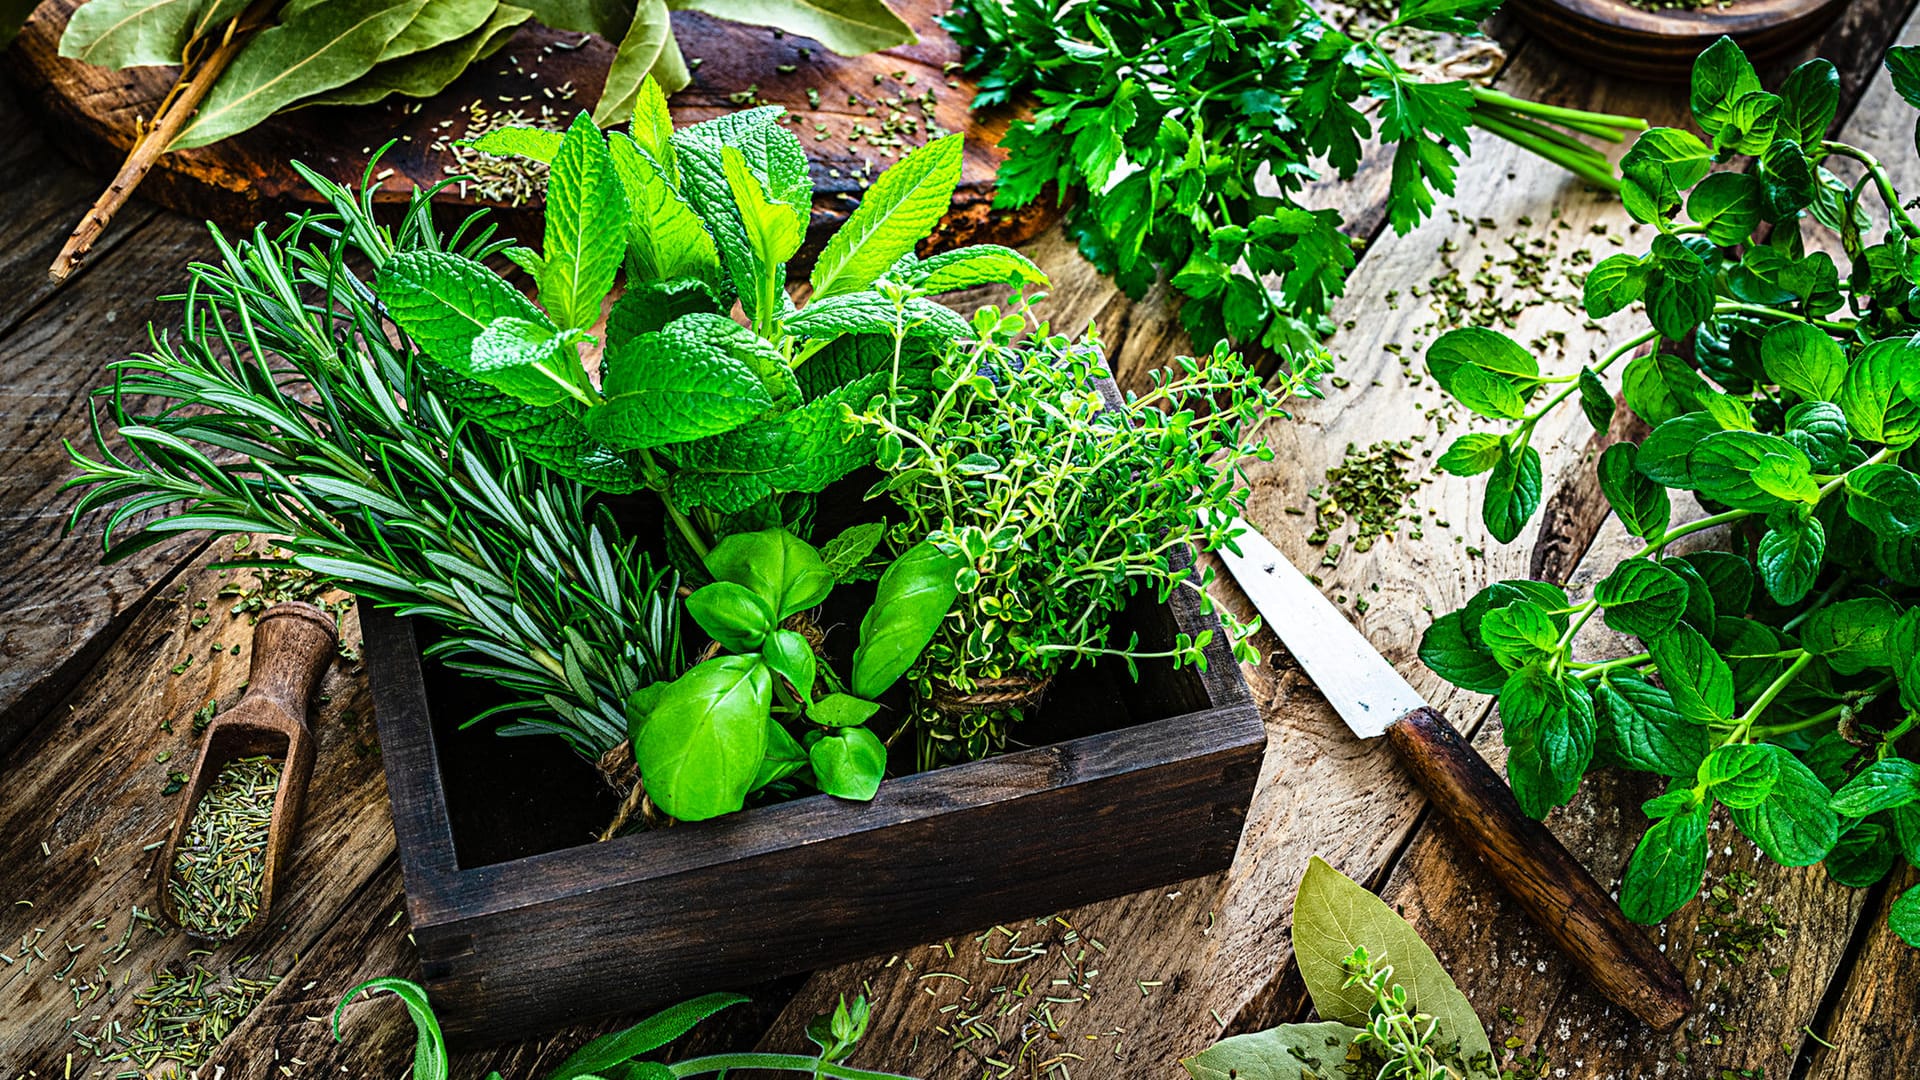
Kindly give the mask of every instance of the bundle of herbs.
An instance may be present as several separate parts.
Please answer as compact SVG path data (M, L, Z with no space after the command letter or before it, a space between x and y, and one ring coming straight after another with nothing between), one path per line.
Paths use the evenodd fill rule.
M1452 194L1460 155L1469 149L1471 127L1512 141L1603 190L1617 187L1608 160L1576 134L1617 142L1646 122L1524 101L1465 81L1429 81L1397 60L1386 39L1405 30L1469 33L1498 7L1498 0L1408 0L1372 33L1353 37L1304 0L1273 6L1241 0L1197 4L1187 0L963 0L943 23L968 54L964 67L979 77L975 108L1034 101L1032 118L1015 120L1002 144L1011 154L998 177L997 205L1022 207L1052 185L1070 205L1067 228L1086 256L1136 298L1164 274L1183 296L1181 319L1203 351L1224 338L1271 350L1284 360L1316 354L1330 305L1357 260L1338 211L1304 206L1298 196L1322 166L1349 180L1360 166L1363 141L1374 136L1395 146L1387 211L1392 226L1403 234L1431 213L1436 193ZM1356 104L1368 98L1378 101L1377 125Z
M1110 656L1136 673L1139 660L1158 659L1205 668L1211 631L1144 646L1136 632L1124 645L1109 640L1113 616L1143 591L1164 605L1177 590L1193 593L1203 612L1216 611L1191 554L1228 543L1247 496L1241 466L1271 453L1250 436L1309 375L1269 388L1225 347L1153 374L1150 391L1113 398L1097 339L1075 341L1033 324L1024 309L1006 313L990 305L975 313L973 340L951 354L933 374L928 406L907 409L891 401L860 418L879 434L878 464L887 475L877 486L901 511L895 543L921 539L958 563L957 604L912 672L921 768L1004 750L1011 726L1041 697L1050 679L1064 668ZM1242 660L1256 660L1246 641L1253 629L1218 611Z
M1835 882L1863 887L1885 879L1899 857L1920 866L1920 775L1911 735L1920 718L1920 365L1915 225L1883 166L1867 151L1823 138L1838 104L1836 69L1815 59L1769 93L1735 43L1723 39L1697 59L1691 86L1692 116L1706 138L1672 127L1646 132L1622 161L1624 206L1657 232L1647 253L1612 255L1590 271L1584 306L1597 319L1641 301L1652 326L1575 375L1545 376L1526 349L1494 331L1466 327L1438 338L1426 357L1433 376L1461 405L1510 429L1460 435L1439 464L1457 475L1487 475L1484 521L1501 542L1513 540L1541 503L1542 468L1530 438L1543 415L1577 397L1597 430L1608 429L1615 403L1599 376L1649 342L1660 350L1631 358L1620 375L1626 407L1653 429L1643 440L1610 445L1597 461L1598 484L1621 521L1645 545L1613 568L1582 603L1547 582L1500 581L1429 628L1420 655L1440 675L1467 689L1498 695L1515 796L1536 817L1571 799L1588 769L1605 763L1669 777L1668 790L1642 807L1652 821L1626 869L1620 902L1633 919L1659 921L1700 891L1715 806L1767 856L1787 867L1821 863ZM1576 654L1578 632L1594 615L1644 648L1620 657ZM1920 107L1920 50L1896 46L1886 59L1901 97ZM1920 890L1910 890L1891 906L1893 929L1920 947ZM1676 541L1723 529L1721 549L1675 554ZM1861 174L1843 183L1825 165L1844 158ZM1820 248L1802 236L1809 224L1830 234ZM1695 500L1705 513L1675 520ZM1746 159L1750 169L1713 170Z
M366 105L394 97L429 98L444 90L469 67L501 50L522 24L532 20L559 30L592 32L619 44L593 117L603 127L628 119L643 82L653 78L671 94L690 82L690 68L675 40L668 8L696 11L810 37L842 55L858 55L914 42L917 36L882 0L629 0L526 0L518 5L493 0L108 0L88 0L75 10L60 38L60 55L113 69L177 65L181 72L172 89L134 133L122 171L77 228L51 269L57 279L68 275L153 164L164 153L204 146L248 130L278 112L321 105Z

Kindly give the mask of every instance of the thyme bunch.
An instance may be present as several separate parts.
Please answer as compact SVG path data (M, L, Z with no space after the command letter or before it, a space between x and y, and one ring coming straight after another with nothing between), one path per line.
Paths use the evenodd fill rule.
M1354 1035L1353 1044L1366 1056L1376 1052L1386 1058L1376 1075L1376 1080L1455 1080L1455 1073L1438 1060L1432 1046L1437 1035L1438 1021L1434 1016L1411 1009L1406 987L1393 981L1394 967L1371 957L1363 944L1341 961L1347 973L1346 988L1363 988L1374 996L1367 1023Z

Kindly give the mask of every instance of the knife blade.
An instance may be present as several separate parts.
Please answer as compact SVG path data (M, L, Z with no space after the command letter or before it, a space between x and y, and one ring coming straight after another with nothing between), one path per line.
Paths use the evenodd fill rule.
M1639 927L1632 925L1585 868L1541 823L1524 815L1503 779L1279 550L1243 520L1236 520L1238 553L1225 546L1216 551L1240 587L1349 728L1362 739L1386 736L1413 777L1452 823L1457 836L1484 861L1502 886L1584 971L1603 994L1660 1032L1674 1029L1693 1007L1685 980Z

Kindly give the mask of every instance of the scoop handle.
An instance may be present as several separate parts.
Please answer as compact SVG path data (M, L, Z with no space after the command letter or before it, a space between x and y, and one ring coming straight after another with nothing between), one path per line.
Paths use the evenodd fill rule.
M303 724L313 694L334 654L338 633L334 618L314 604L291 600L273 606L260 616L254 631L247 697L263 697Z
M1659 1032L1671 1031L1690 1013L1693 1003L1684 979L1641 928L1631 923L1586 869L1543 824L1524 815L1507 784L1437 711L1424 707L1408 713L1388 729L1388 738L1423 789L1454 825L1454 834L1481 858L1506 891L1587 975L1602 993Z

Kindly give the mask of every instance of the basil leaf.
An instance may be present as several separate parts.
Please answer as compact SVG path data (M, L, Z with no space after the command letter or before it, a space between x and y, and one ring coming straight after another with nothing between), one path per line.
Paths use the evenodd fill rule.
M747 533L738 533L721 539L702 561L716 581L730 582L749 589L769 606L777 623L823 602L834 586L835 577L814 548L782 527Z
M929 541L922 541L896 559L880 577L874 602L863 617L853 661L851 690L857 697L876 699L912 667L933 637L957 597L956 574L963 564L960 558L943 553Z
M862 726L838 729L814 741L809 748L809 759L818 787L826 794L857 801L868 801L877 793L886 770L886 748L872 732Z
M1754 475L1764 459L1776 456L1785 459L1786 473L1810 474L1811 463L1804 452L1782 437L1748 431L1715 431L1701 439L1687 458L1688 486L1705 497L1738 509L1766 510L1777 506L1781 500L1760 487Z
M707 634L730 651L744 653L757 651L777 623L767 602L752 590L732 582L718 581L697 589L685 599L686 611Z
M855 727L863 724L880 710L880 705L845 693L833 693L822 698L808 709L807 718L814 723L827 727Z
M770 672L757 656L723 656L700 663L667 686L646 715L634 739L636 758L649 796L666 814L683 821L702 820L740 809L766 757L772 691Z
M1785 102L1780 118L1778 132L1779 136L1792 139L1803 146L1814 146L1824 139L1837 114L1839 94L1839 79L1835 65L1824 59L1814 59L1802 63L1793 70L1780 88L1780 93Z
M1583 368L1579 376L1578 387L1579 397L1584 415L1597 432L1605 433L1610 427L1615 410L1615 403L1612 393L1607 390L1597 373L1590 368Z
M1909 946L1920 948L1920 885L1906 890L1889 908L1889 926Z
M761 656L771 670L786 680L803 703L811 708L814 704L812 690L817 671L817 660L812 646L804 636L792 630L776 629L766 635L760 646Z
M1558 642L1560 632L1544 609L1531 601L1519 600L1486 613L1480 621L1479 632L1484 645L1505 670L1512 671L1561 652Z

